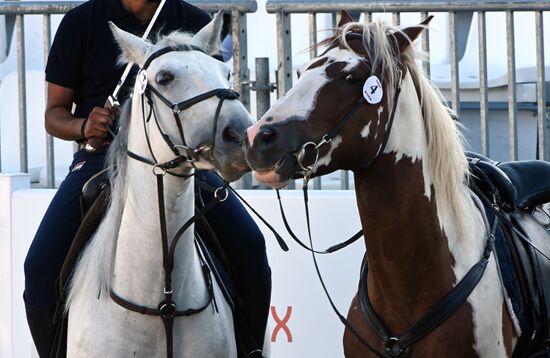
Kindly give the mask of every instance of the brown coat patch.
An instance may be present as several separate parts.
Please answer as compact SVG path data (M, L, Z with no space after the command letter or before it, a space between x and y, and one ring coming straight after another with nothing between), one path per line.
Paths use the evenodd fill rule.
M369 297L378 316L391 333L397 335L402 334L452 288L455 277L451 265L453 261L444 232L440 228L432 189L431 201L425 196L421 160L414 162L405 157L396 164L395 154L380 156L367 171L355 173L357 199L366 242L369 265L368 285ZM472 312L470 304L465 303L452 317L411 347L411 357L475 357ZM348 317L367 340L381 349L381 343L364 321L354 299ZM367 357L374 356L346 330L344 337L345 357Z

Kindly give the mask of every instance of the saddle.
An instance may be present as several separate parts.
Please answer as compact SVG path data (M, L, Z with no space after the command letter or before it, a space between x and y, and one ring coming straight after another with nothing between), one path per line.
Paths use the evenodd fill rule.
M539 207L544 204L550 202L550 163L542 161L497 162L476 153L466 153L469 160L472 177L470 187L484 203L489 220L496 216L499 220L499 228L495 242L495 251L502 280L510 299L522 333L515 347L513 357L528 357L532 355L550 357L550 217Z

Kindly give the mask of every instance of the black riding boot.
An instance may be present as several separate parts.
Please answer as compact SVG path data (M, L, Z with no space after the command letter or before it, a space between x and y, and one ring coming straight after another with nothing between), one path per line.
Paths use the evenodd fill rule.
M259 348L259 350L254 352L249 352L248 357L259 358L263 356L261 350L263 347L270 307L271 293L271 275L267 280L261 284L249 289L243 296L243 303L242 312L247 325L254 340Z
M55 311L55 307L38 307L32 306L25 302L25 307L28 325L36 348L40 358L49 358L53 344L55 335L56 326L53 322L53 319Z

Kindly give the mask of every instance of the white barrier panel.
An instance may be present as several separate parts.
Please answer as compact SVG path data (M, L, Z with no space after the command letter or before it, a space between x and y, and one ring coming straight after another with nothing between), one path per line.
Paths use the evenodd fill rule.
M316 275L310 253L297 245L287 234L282 221L274 191L242 191L245 197L276 229L283 237L290 247L290 252L282 252L270 231L260 224L266 238L269 258L273 276L272 310L270 320L272 332L272 356L276 358L312 357L321 358L343 357L342 343L343 327L331 309ZM360 225L354 192L350 191L310 191L309 199L314 247L318 249L325 249L350 237L360 229ZM318 257L321 271L332 297L342 313L346 315L351 300L356 291L361 260L365 250L363 240L358 242L340 252ZM288 220L296 235L307 243L307 232L305 223L304 206L301 191L283 191L282 195Z
M19 262L17 257L13 257L14 247L19 245L18 240L12 241L12 192L30 188L30 183L28 175L24 174L2 174L0 177L0 293L0 357L15 357L13 348L14 344L12 340L15 336L13 328L17 323L17 321L22 319L26 322L24 315L17 316L13 314L16 306L23 306L20 300L13 300L12 294L13 268L17 265L23 265ZM26 357L30 357L27 353Z
M280 249L272 233L257 220L265 235L269 259L273 274L273 287L270 329L272 357L279 358L307 357L326 358L343 357L342 344L343 327L332 311L316 276L310 254L293 242L285 230L279 212L275 191L240 191L246 200L270 222L289 244L290 252L284 252ZM12 301L13 320L0 319L0 357L31 357L31 342L26 323L21 295L24 287L23 264L26 253L41 218L55 191L49 190L24 189L13 191L11 210L11 248L4 235L4 215L0 216L2 265L0 279L0 292L6 293ZM310 191L310 205L315 248L323 249L348 238L360 229L354 191ZM364 243L360 240L341 252L318 258L327 285L337 305L345 315L357 286L361 259L364 252ZM289 221L299 238L307 240L303 202L300 191L282 191L283 199ZM9 192L0 186L0 203L4 203ZM4 258L11 250L11 266L5 264Z

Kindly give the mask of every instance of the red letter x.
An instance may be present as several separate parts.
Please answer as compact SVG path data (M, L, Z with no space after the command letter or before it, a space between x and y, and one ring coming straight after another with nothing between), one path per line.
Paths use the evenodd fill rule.
M286 325L290 318L292 311L292 307L288 306L284 317L281 321L277 314L276 309L273 305L271 308L271 313L274 319L276 324L277 324L273 331L271 338L272 343L276 341L278 333L281 328L285 333L287 337L287 342L292 342L292 335L287 325Z

